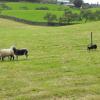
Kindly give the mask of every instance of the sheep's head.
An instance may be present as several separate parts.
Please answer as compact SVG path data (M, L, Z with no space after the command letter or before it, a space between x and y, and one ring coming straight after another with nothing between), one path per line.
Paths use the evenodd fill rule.
M14 52L15 53L16 52L16 48L14 46L12 49Z
M15 48L15 45L13 45L9 48L11 49Z

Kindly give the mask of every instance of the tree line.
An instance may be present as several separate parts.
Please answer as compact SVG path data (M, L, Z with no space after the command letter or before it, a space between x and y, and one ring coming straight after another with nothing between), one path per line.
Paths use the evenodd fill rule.
M43 3L41 2L53 3L57 3L57 0L0 0L0 1L5 2L5 1L8 2L18 2L22 1L31 2L39 2ZM80 8L83 3L83 0L68 0L71 2L77 7L79 8L79 6Z
M14 2L26 1L31 2L36 2L45 1L43 0L0 0L1 1Z
M37 1L35 0L0 0L0 1L4 2L2 1L13 2L25 1Z
M65 25L74 24L82 22L86 22L85 23L88 21L96 21L100 20L100 11L97 11L93 12L90 10L82 9L80 12L80 14L74 13L72 11L68 10L64 11L64 14L60 17L58 18L55 14L49 13L47 13L44 17L44 18L48 23L48 25L52 25L54 23L59 23L59 25Z

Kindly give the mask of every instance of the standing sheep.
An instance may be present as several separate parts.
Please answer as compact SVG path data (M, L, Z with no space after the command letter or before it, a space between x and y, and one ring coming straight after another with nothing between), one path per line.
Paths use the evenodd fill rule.
M25 55L27 59L28 55L28 50L26 48L20 49L16 49L14 46L13 49L14 53L16 56L18 61L18 56L20 56Z
M10 60L12 60L12 57L14 61L14 52L12 48L9 49L1 49L0 52L0 59L2 59L2 61L3 61L5 57L10 57Z

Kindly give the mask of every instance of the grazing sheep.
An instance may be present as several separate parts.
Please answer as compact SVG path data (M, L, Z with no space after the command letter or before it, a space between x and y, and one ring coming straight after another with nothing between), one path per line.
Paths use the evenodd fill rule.
M14 52L12 48L9 49L1 49L0 52L0 59L3 61L5 57L10 57L10 60L12 60L12 57L14 61Z
M25 55L27 59L28 55L28 50L23 48L24 49L16 49L14 46L13 49L14 53L16 56L18 61L18 56Z
M94 49L96 50L97 49L97 45L95 44L94 44L87 46L88 51L89 50Z

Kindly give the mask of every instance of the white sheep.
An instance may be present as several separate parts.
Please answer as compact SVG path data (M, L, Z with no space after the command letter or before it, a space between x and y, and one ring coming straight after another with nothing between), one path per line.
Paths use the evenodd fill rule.
M13 61L14 59L14 52L12 48L8 48L10 49L1 49L0 52L0 59L2 59L2 61L3 61L5 57L10 57L10 61L13 57Z

